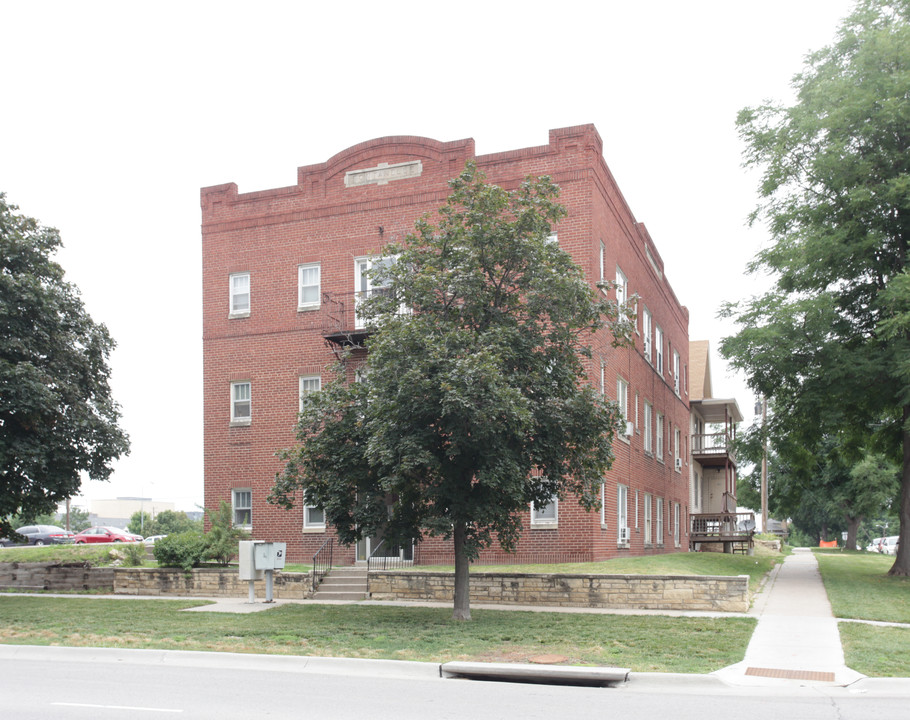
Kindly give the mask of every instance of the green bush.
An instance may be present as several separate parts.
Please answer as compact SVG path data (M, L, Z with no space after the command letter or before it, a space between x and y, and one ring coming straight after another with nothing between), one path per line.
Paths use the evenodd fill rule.
M249 537L249 533L233 525L233 514L231 506L225 501L221 501L219 508L215 510L206 510L210 525L209 533L205 536L207 547L205 557L221 565L228 565L237 554L239 541Z
M208 547L206 536L196 531L187 531L158 539L155 543L153 553L160 567L178 567L187 572L201 564L206 555Z
M142 566L147 556L146 547L141 543L131 543L123 546L124 558L124 564L129 567L137 567Z

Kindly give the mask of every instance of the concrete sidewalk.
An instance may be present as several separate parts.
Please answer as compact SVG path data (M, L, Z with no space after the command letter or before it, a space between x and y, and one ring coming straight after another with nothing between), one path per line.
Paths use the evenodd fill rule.
M749 644L743 662L712 673L725 682L736 685L778 686L782 684L846 685L865 677L846 667L838 628L813 554L808 548L798 548L777 567L756 599L751 614L758 614L758 624Z

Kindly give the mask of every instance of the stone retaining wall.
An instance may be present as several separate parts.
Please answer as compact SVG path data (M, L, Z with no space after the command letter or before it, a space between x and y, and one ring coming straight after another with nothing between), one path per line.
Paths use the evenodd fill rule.
M470 602L481 603L563 606L568 607L597 607L614 609L697 610L735 612L746 612L749 607L748 576L647 576L641 575L529 574L470 573ZM452 602L454 592L454 576L450 574L409 571L388 571L369 574L369 597L379 600L423 600Z
M13 563L0 563L0 588L24 591L35 590L60 591L77 591L96 590L114 592L114 568L93 568L87 563L79 563L15 562Z
M220 568L195 568L188 573L172 568L117 568L113 570L113 590L114 594L213 597L247 597L249 590L249 581L239 579L239 573L236 567ZM284 573L278 572L274 574L273 595L275 599L303 599L310 596L311 575L302 573ZM257 598L264 598L266 590L265 580L255 581L255 591Z

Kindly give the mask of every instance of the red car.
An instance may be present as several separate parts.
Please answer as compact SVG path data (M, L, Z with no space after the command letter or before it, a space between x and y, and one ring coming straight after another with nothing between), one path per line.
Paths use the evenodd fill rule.
M94 543L129 542L138 542L143 540L142 536L134 534L122 529L113 527L100 527L92 527L82 531L73 537L73 542L77 544Z

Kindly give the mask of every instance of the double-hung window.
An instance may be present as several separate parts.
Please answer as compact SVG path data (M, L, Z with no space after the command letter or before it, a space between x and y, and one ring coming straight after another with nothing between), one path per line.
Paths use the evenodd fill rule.
M231 383L231 424L249 424L251 421L251 383L247 381L245 382L235 382Z
M680 544L680 504L676 502L673 507L673 530L674 546L679 548Z
M621 307L625 305L628 299L628 281L622 270L617 265L616 272L616 296L617 304Z
M644 405L644 451L648 454L653 454L652 429L652 415L653 409L651 403L645 400Z
M664 371L664 337L663 332L659 325L655 327L655 340L657 361L656 368L658 373L663 377Z
M554 497L546 504L539 506L535 503L531 503L531 523L532 527L549 526L555 526L558 522L558 499Z
M321 293L321 269L320 262L298 265L298 309L303 309L318 308L320 305Z
M646 547L652 544L652 496L648 493L644 493L644 526L643 530L644 534L643 542Z
M681 438L681 431L677 426L674 430L674 446L673 450L674 468L677 472L681 472L682 465L680 452Z
M630 535L628 523L628 486L617 484L617 517L618 543L627 546L630 540Z
M325 513L323 509L309 505L304 505L304 529L315 530L324 530L326 526Z
M252 499L251 488L242 488L232 490L233 526L247 528L251 527Z
M652 339L653 332L651 312L645 307L643 307L642 314L643 351L647 362L653 364L653 356Z
M306 395L319 391L321 387L321 378L318 376L303 376L299 378L299 409L302 413Z
M601 283L607 280L606 275L606 251L605 244L601 240L599 248L599 276Z
M680 396L680 356L678 352L674 350L673 353L673 371L674 389L677 396Z
M250 272L232 273L229 279L229 314L233 317L243 317L249 315L251 306L250 297Z
M656 498L656 542L659 546L664 544L663 529L663 498Z
M664 446L664 416L660 413L656 413L656 440L655 455L659 461L663 462L664 454L663 450Z

